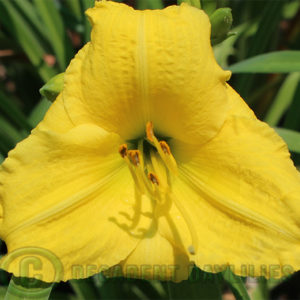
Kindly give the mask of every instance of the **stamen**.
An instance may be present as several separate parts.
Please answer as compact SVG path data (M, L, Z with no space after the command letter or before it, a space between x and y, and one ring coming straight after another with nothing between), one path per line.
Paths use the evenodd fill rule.
M145 173L143 159L140 151L138 150L129 150L128 152L128 156L132 165L135 165L132 169L134 174L134 180L136 177L136 183L139 187L140 190L143 195L146 191L151 194L153 193L153 190L147 178Z
M157 150L160 156L168 168L173 174L177 175L178 173L176 161L171 152L169 145L164 141L159 142L155 136L154 134L152 122L148 122L146 125L146 132L147 138L154 146Z
M176 206L182 215L188 227L191 237L192 244L187 248L188 252L192 255L195 255L198 249L198 238L197 231L196 231L190 218L189 215L180 201L177 200L176 196L173 196L172 193L169 193L168 196L170 199Z
M157 176L153 173L149 173L148 175L148 179L154 184L159 185L159 181Z
M162 186L160 186L160 182L157 175L151 172L148 175L148 179L151 181L152 185L152 195L158 204L162 205L165 203L166 199L166 189Z
M142 169L144 169L145 165L143 156L144 150L144 141L142 138L138 143L138 150L139 150L141 154L139 158L140 158L140 161Z
M170 155L171 153L171 151L169 146L165 141L161 141L159 142L161 147L164 152L165 153Z
M154 150L151 150L150 153L151 167L152 165L153 170L154 171L150 173L155 173L160 180L160 186L166 189L168 185L167 172L166 168L163 161L160 158Z
M154 139L155 135L154 137L153 127L153 123L151 122L147 122L146 127L146 134L147 138L150 142L154 142Z
M122 144L121 146L120 144L119 151L119 152L122 158L125 158L127 155L128 149L127 144Z
M138 150L129 150L128 152L128 148L126 144L124 144L119 147L119 152L121 156L125 161L127 164L133 179L137 187L143 195L145 191L145 187L142 179L139 172L137 172L137 168L139 165L139 159L140 155Z
M178 173L176 160L172 154L170 147L166 141L158 141L154 133L152 121L146 124L146 134L148 142L154 147L144 149L144 139L139 139L137 147L139 149L129 150L127 144L122 144L119 148L119 153L127 164L138 191L142 194L146 194L151 200L152 205L157 204L153 213L159 217L162 216L161 211L165 204L168 208L169 203L174 203L183 216L191 236L191 245L187 246L187 251L192 255L196 254L198 247L198 238L197 233L191 220L183 205L172 193L171 185L173 177L171 176L171 172L176 175ZM147 153L143 153L145 149Z
M128 155L131 161L135 166L139 166L140 164L140 151L138 150L129 150L128 153Z

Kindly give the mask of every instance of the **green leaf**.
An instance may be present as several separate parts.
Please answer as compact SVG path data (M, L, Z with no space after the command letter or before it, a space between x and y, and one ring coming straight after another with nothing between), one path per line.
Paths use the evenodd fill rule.
M31 23L36 31L40 33L44 37L48 35L48 31L47 30L41 21L34 6L31 1L18 0L14 0L12 3L16 6L25 18L26 16L26 21L32 22Z
M264 120L266 122L271 126L276 126L280 120L283 115L287 110L291 104L293 100L300 78L300 73L296 72L297 73L292 73L287 76L284 82L280 88L277 94L275 99L272 104L265 117Z
M290 151L300 153L300 133L295 131L283 128L275 128L276 132L282 137L287 144Z
M254 6L249 3L248 7L246 3L244 3L247 7L246 11L252 10L255 14L247 13L248 18L254 17L259 20L257 24L255 33L249 40L244 35L238 43L241 45L238 52L240 57L239 62L246 58L250 58L278 48L277 44L279 24L281 20L282 10L285 1L256 1ZM253 92L256 77L251 74L245 74L245 75L237 77L235 81L235 87L243 97L247 99Z
M2 132L8 135L13 142L14 145L20 141L25 137L24 134L21 133L5 119L4 118L0 118L0 132Z
M38 280L25 278L18 278L13 276L8 287L6 295L4 300L27 300L31 299L38 300L48 300L53 286L53 284L46 283Z
M5 94L0 91L0 109L17 125L29 131L33 128L32 127L25 116L9 98L7 98Z
M167 290L169 295L169 299L176 299L180 300L184 299L203 300L222 300L220 280L218 274L209 273L203 271L198 268L193 268L192 272L188 280L179 283L169 282L162 284L167 286L166 290Z
M49 101L53 102L62 90L64 85L64 73L61 73L51 78L39 91L42 96L46 97Z
M88 42L90 40L91 24L90 24L88 19L85 14L83 17L84 19L84 42ZM84 12L89 8L93 7L94 3L94 0L80 0L81 2L82 11Z
M236 299L237 300L250 300L247 290L241 278L233 273L228 267L226 270L222 272L222 275L227 284L229 285Z
M56 73L55 70L47 66L44 60L45 50L42 45L41 41L36 36L32 28L24 18L20 12L13 6L13 1L0 0L0 16L1 22L5 27L12 35L25 52L31 62L35 67L38 71L41 78L45 81L49 80Z
M88 278L89 279L71 280L69 282L70 284L75 293L76 293L78 300L82 300L99 299L99 296L95 287L92 283L90 279Z
M0 153L1 151L2 155L6 155L13 147L14 149L15 144L13 140L0 128Z
M64 2L68 7L72 13L76 18L79 21L81 21L82 17L81 5L80 0L65 0Z
M137 9L143 10L146 9L162 9L164 7L162 1L163 0L137 0Z
M300 51L275 51L277 52L272 52L265 54L260 55L253 57L232 65L228 68L234 73L287 73L291 72L300 71Z
M288 112L286 115L284 122L284 127L289 129L300 130L300 117L299 119L300 111L300 100L299 102L300 96L300 83L299 83L294 94L294 98L292 103L289 108Z
M229 56L232 55L236 54L236 50L234 46L236 42L240 37L241 35L245 35L245 30L249 30L250 26L250 24L246 22L241 25L238 26L233 28L232 31L236 33L235 36L234 36L229 39L224 40L221 44L214 45L213 50L217 61L223 69L228 68L228 64Z
M42 19L44 24L49 32L49 40L52 46L55 53L61 70L65 70L68 63L72 56L70 42L67 37L66 34L63 21L61 15L59 14L54 1L46 1L34 0L34 3Z
M46 113L50 107L51 106L51 102L44 98L35 106L35 107L32 111L28 119L28 120L32 126L32 127L36 127L39 122L43 119Z
M300 2L298 1L293 1L286 3L283 9L283 15L284 19L292 19L297 13L300 7Z
M262 300L269 299L269 291L267 281L264 277L261 277L257 279L258 283L256 289L253 291L252 296L252 300Z

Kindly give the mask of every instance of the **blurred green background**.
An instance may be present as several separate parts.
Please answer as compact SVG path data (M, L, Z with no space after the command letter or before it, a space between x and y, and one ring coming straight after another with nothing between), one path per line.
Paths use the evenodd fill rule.
M8 151L29 134L31 129L41 120L51 103L39 94L39 89L53 76L64 71L75 54L90 38L90 26L84 13L86 9L93 6L95 0L0 0L0 164L7 155ZM202 0L202 7L210 16L217 7L232 7L233 21L232 31L236 34L214 47L216 58L222 67L234 71L230 83L241 95L255 112L258 117L272 125L287 142L296 166L300 166L300 7L300 1L277 0L273 1L267 0L256 1L242 0ZM252 299L300 299L300 277L298 273L284 280L275 280L267 281L261 278L254 280L239 278L231 279L225 274L210 275L195 269L193 280L175 285L156 281L150 281L118 279L108 279L100 274L88 279L56 284L50 299L214 299L249 299L245 287L246 286ZM128 0L123 2L140 9L162 8L177 3L171 0ZM11 276L0 270L0 299L4 299L4 295ZM1 254L6 253L5 244L1 243ZM267 55L248 61L248 59L262 54ZM272 51L285 51L269 55Z

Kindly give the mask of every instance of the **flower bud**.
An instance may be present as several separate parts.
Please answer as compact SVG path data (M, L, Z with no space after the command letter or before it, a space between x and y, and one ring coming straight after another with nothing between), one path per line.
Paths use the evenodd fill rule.
M211 41L213 45L217 44L223 41L228 37L232 35L229 31L232 25L232 17L231 8L219 8L210 16L211 28Z
M53 102L62 90L63 89L64 81L64 73L60 73L53 77L44 85L39 89L40 94L46 98L50 101Z

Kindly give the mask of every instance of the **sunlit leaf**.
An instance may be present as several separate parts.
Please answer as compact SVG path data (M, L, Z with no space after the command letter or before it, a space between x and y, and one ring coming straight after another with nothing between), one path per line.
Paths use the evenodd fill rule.
M291 104L293 100L295 92L299 83L300 77L300 73L296 72L297 73L292 73L288 75L279 90L274 101L273 102L266 115L264 121L268 123L268 124L272 126L276 126L280 120L283 115L287 110Z
M0 91L0 110L1 110L17 125L29 131L33 128L32 127L29 122L28 122L26 117L18 108L4 93Z
M265 54L260 55L253 57L232 65L228 68L234 73L287 73L291 72L300 71L300 51L275 51L277 52L272 52Z
M235 275L229 268L222 272L222 274L224 279L229 285L236 299L237 300L250 300L250 298L244 283L240 277L236 275Z
M54 1L46 1L34 0L35 7L37 8L40 15L43 21L49 32L50 37L48 37L51 42L51 46L52 46L57 58L61 70L65 70L68 63L72 56L71 52L70 43L66 35L64 24L62 18L57 9Z
M289 150L295 152L300 153L300 132L298 132L291 130L283 128L275 128L276 132L284 139L288 146Z
M163 7L163 5L162 0L137 0L137 9L142 9L140 10L147 9L162 9Z

